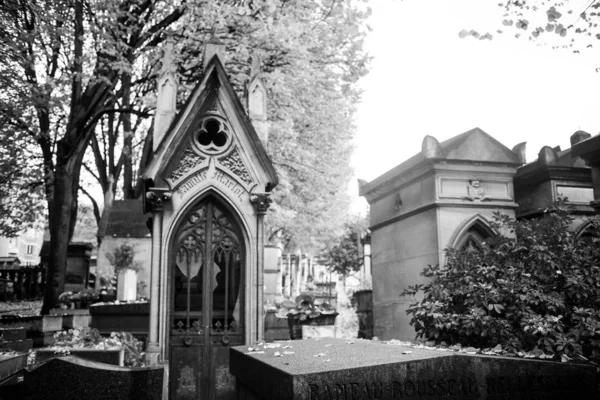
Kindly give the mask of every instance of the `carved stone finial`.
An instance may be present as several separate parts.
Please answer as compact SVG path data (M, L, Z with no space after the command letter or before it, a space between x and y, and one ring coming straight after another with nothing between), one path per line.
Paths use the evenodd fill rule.
M225 44L217 38L216 33L216 26L213 27L210 39L206 42L204 54L203 69L206 70L206 67L213 57L217 56L224 65L225 59Z
M255 77L261 73L261 61L260 57L256 54L253 54L251 62L250 74L249 78L251 82L254 78Z
M173 52L174 46L175 41L172 33L169 32L165 41L163 53L162 63L161 70L161 74L172 73L176 72L175 64L173 61L174 56Z
M157 188L151 188L146 192L145 196L148 207L153 213L162 211L166 202L170 201L172 195L167 189Z
M581 130L579 130L573 134L570 138L571 147L578 143L591 137L591 134Z
M423 139L421 153L425 159L435 158L440 158L442 155L442 151L441 146L438 140L432 136L428 135Z
M526 142L521 142L513 147L512 151L519 157L519 159L523 164L526 163Z
M542 164L543 165L552 165L557 163L558 161L558 156L555 150L548 146L544 146L540 151L538 155L538 162Z
M254 206L257 214L265 214L267 211L272 201L269 193L256 193L251 195L250 200Z

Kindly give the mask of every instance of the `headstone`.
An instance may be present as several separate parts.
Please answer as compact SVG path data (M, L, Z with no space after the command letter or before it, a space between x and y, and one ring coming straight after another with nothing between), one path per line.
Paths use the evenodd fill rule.
M6 341L22 340L26 339L26 332L25 328L21 327L13 327L11 328L0 328L0 336Z
M73 314L69 315L63 315L63 328L68 330L69 329L81 329L90 327L91 321L91 315L87 314L88 315L82 314Z
M459 353L450 351L430 350L360 340L355 342L338 339L323 339L266 344L250 351L248 347L232 347L230 357L230 371L237 379L238 399L304 399L308 400L359 399L485 399L593 399L597 394L597 381L595 367L586 365Z
M126 368L84 360L71 356L66 357L54 358L44 363L36 364L25 377L26 394L25 399L96 400L160 400L163 394L164 372L164 366L137 368Z
M147 335L149 324L149 302L141 302L139 303L111 304L95 304L90 307L91 323L90 327L96 329L102 334L109 334L115 331L124 331L129 332L135 335Z
M126 269L119 271L118 278L117 296L117 300L122 301L132 301L136 300L137 291L136 287L137 283L137 275L136 271L129 269Z

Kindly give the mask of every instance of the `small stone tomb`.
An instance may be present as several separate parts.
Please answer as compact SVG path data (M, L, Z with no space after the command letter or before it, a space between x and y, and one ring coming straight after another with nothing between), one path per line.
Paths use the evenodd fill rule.
M588 399L596 398L596 370L591 366L525 359L467 354L448 351L430 350L358 340L354 342L334 338L328 339L270 343L257 346L251 352L247 346L232 348L230 356L230 371L237 379L238 400L249 399L305 399L316 400L395 399L509 399L513 400Z
M36 362L41 362L58 357L75 356L87 360L95 362L119 366L124 366L124 350L120 348L116 349L105 349L83 348L76 348L64 349L51 347L49 348L41 348L36 350ZM66 354L61 352L61 350L69 350Z
M35 366L26 374L23 399L98 400L162 400L164 381L164 366L159 366L140 368L127 368L89 361L72 356L55 358Z

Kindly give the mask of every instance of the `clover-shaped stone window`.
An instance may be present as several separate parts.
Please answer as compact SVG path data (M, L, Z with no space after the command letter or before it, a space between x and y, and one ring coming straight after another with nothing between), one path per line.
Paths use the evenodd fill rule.
M206 118L200 125L199 131L196 136L197 142L203 151L213 154L217 154L222 152L228 147L231 142L231 136L225 123L215 118Z

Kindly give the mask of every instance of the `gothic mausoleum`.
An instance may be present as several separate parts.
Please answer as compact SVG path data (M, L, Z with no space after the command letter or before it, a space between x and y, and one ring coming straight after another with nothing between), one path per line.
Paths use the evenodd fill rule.
M158 83L158 99L153 141L153 155L143 174L145 182L144 211L151 214L152 235L150 285L150 325L147 348L148 361L152 364L168 364L169 383L163 398L178 399L215 398L226 399L235 397L234 379L229 372L229 347L261 341L263 334L263 218L270 202L269 193L279 181L265 150L266 136L266 92L255 64L247 87L248 97L243 105L233 90L223 65L224 45L214 38L206 45L204 76L194 89L182 109L176 112L175 101L178 84L171 61L172 41L167 42L162 70Z

